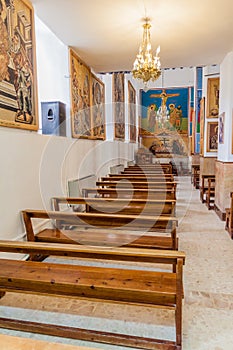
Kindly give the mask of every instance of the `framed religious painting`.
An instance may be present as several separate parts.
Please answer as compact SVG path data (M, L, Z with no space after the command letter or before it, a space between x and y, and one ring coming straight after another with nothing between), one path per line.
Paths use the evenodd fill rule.
M204 154L204 132L205 116L205 97L202 97L201 101L200 99L200 155L203 156Z
M70 59L70 74L71 78L70 80L71 102L71 117L72 137L77 138L92 138L92 133L90 101L91 90L90 85L91 74L90 69L79 57L74 51L71 47L69 51Z
M125 139L125 114L124 85L124 74L122 73L116 72L118 73L113 73L112 77L113 95L112 102L113 100L113 110L114 130L114 137L115 139L124 141Z
M103 82L99 79L92 73L91 74L91 118L92 132L92 136L97 139L101 139L104 140L105 138L105 86Z
M34 13L33 8L29 2L25 0L0 0L0 126L4 126L9 127L32 130L38 130L38 112L37 89L36 64L35 44L34 23Z
M129 80L128 83L128 111L129 129L129 138L131 142L136 142L136 92L131 82Z
M218 148L218 122L207 122L207 136L206 143L207 141L206 148L207 152L217 152Z
M207 118L213 118L218 117L219 113L219 81L220 81L219 77L215 78L208 78L207 87Z
M224 132L225 116L225 112L224 112L220 114L219 117L219 144L223 144L224 142Z

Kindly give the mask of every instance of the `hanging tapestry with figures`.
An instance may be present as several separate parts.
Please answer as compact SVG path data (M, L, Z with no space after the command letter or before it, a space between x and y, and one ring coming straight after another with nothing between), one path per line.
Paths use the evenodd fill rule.
M36 61L35 52L34 29L34 22L33 9L29 2L25 0L0 0L0 126L14 127L23 129L38 130L37 96L36 83Z
M191 87L185 87L186 88L151 89L147 91L141 90L141 103L142 107L140 125L140 135L144 146L151 150L151 152L157 155L161 154L161 156L169 157L175 154L180 155L187 155L188 151L188 116L190 112L190 101Z

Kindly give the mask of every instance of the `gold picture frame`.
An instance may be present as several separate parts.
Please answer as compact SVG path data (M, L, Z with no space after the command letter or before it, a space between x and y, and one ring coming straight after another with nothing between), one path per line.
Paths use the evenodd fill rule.
M202 97L201 101L200 99L200 155L203 156L204 154L204 132L205 116L205 97Z
M0 54L0 126L24 129L38 131L38 110L37 87L36 64L35 38L34 11L30 2L26 0L13 0L11 1L1 0L2 8L1 7L0 26L1 47Z
M136 91L130 81L128 81L128 111L129 129L129 136L130 142L136 142L136 135L137 137L136 131L137 133L136 124Z
M72 138L92 138L91 108L91 98L90 94L91 74L90 68L84 63L72 48L69 49L70 67L70 74L71 78L70 82L71 102L71 118Z
M207 125L207 131L206 148L207 152L217 152L218 148L218 121L214 122L208 122Z
M112 92L113 109L114 131L114 138L117 140L125 141L125 107L124 102L125 104L124 91L124 73L121 73L117 72L112 74L112 87L113 85Z
M219 85L220 79L219 77L215 77L213 78L208 78L207 85L207 118L217 118L219 114Z
M92 73L91 74L91 122L92 128L91 126L92 134L93 138L97 139L101 139L104 140L106 135L104 134L106 133L105 128L105 84L98 78Z

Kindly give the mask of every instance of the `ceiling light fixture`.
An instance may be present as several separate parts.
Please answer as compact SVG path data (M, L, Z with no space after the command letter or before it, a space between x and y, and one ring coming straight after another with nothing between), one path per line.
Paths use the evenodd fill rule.
M150 39L150 27L151 29L150 19L146 16L145 21L143 28L143 39L142 43L139 48L139 52L136 57L133 67L132 73L134 78L142 80L145 85L145 89L149 80L154 81L158 79L161 73L161 68L160 57L158 56L160 52L160 46L157 48L155 56L153 57Z

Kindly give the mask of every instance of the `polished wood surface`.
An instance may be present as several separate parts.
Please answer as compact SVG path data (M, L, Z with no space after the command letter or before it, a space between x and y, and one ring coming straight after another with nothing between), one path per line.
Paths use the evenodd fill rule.
M48 212L37 210L26 210L22 212L28 241L43 241L69 243L79 242L79 239L86 244L109 245L115 244L120 245L128 244L130 246L138 246L142 247L144 243L147 247L156 248L161 248L178 249L178 242L176 234L176 227L178 222L177 218L170 216L129 215L93 213L72 213L53 211ZM36 233L33 226L33 219L44 219L53 220L53 225L58 227L47 228ZM155 232L159 233L157 240L154 238L141 238L148 232ZM139 237L129 237L127 231L139 231ZM117 229L115 235L106 231L102 232L103 229ZM160 237L163 232L170 234L170 237ZM120 236L116 233L121 229L125 234ZM80 228L87 230L83 233L79 232ZM94 233L88 230L95 229Z
M123 180L117 181L113 181L110 179L107 181L97 181L96 184L97 186L117 188L128 188L132 187L136 189L139 188L152 189L161 188L165 190L175 188L176 190L177 182L165 181L140 181L134 180L136 181Z
M74 211L83 211L83 210L83 204L86 212L93 212L121 214L127 214L160 215L175 215L175 208L176 200L167 200L159 199L155 200L151 199L137 199L115 198L98 198L70 197L53 197L52 200L53 208L57 211L61 210L62 206L72 206L74 209ZM77 205L82 205L80 209Z
M83 191L83 196L85 197L89 197L90 195L99 196L107 198L122 198L145 199L163 199L165 200L176 199L176 189L174 188L169 189L159 188L154 188L149 190L144 188L144 189L140 188L136 189L120 188L101 188L95 187L97 188L85 188L81 191Z
M202 175L201 177L200 190L200 198L202 202L202 203L206 203L206 194L208 190L208 179L216 180L215 179L215 175ZM214 189L214 187L213 185L211 189Z
M19 292L61 296L90 299L101 301L124 303L174 309L175 313L176 342L163 340L151 339L99 331L93 331L72 327L61 326L54 324L47 325L43 323L0 318L0 327L33 332L73 338L119 345L125 345L143 349L181 349L182 339L182 307L183 285L182 277L185 254L181 252L130 249L117 249L90 247L63 246L54 244L50 245L37 243L0 241L0 252L38 253L81 257L85 256L89 258L114 258L119 257L124 260L139 258L141 262L152 262L156 268L156 261L167 263L176 264L176 272L147 271L145 264L145 270L129 269L75 265L50 263L46 262L19 261L7 259L0 259L0 287L3 292Z
M163 182L167 181L170 182L174 182L174 178L173 175L165 176L161 175L157 176L153 175L147 175L129 174L120 174L118 175L113 175L109 176L101 177L100 181L127 181L146 182Z
M215 177L210 177L212 178L208 178L208 187L206 193L206 203L208 210L213 209L214 209L215 195Z

